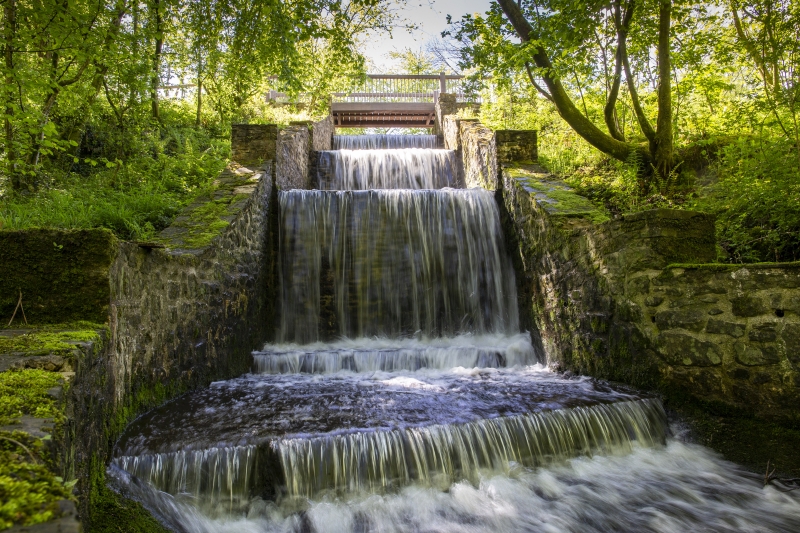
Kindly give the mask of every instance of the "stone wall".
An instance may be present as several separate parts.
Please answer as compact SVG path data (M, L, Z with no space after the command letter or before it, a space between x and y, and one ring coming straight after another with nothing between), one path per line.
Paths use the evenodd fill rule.
M300 122L293 122L286 128L281 130L279 135L277 161L277 186L282 190L315 188L317 183L318 151L331 150L334 127L332 117L328 117L317 122L304 121Z
M233 124L231 130L231 159L241 165L248 166L253 165L257 167L265 162L275 160L276 146L278 135L278 129L277 125L251 124Z
M279 130L276 160L277 168L277 178L276 183L279 189L284 190L309 188L309 152L311 144L311 137L308 126L304 124L295 124Z
M315 151L332 150L332 145L333 137L335 129L332 116L328 115L327 117L310 125L311 129L312 139L311 150Z
M210 224L216 231L211 238L195 239L195 234L204 230L188 224L166 229L155 243L122 243L107 275L110 280L109 339L107 350L81 361L71 390L75 428L77 476L79 480L81 518L88 530L97 525L102 506L100 499L105 467L117 436L134 417L187 390L208 385L211 381L233 377L251 369L251 352L273 334L276 268L277 191L273 184L271 164L256 172L231 166L217 180L216 192L202 204L190 206L179 219L194 220L197 212L214 214L222 225Z
M517 162L534 162L538 160L537 132L533 130L496 130L495 135L496 141L497 157L499 161L504 163Z
M445 148L455 150L459 174L468 188L481 187L490 190L500 189L499 165L520 162L532 163L538 159L537 136L536 131L520 130L502 130L494 131L483 125L475 119L461 119L456 116L454 111L447 106L437 105L437 116L441 116L441 128Z
M661 391L668 399L689 400L719 412L749 414L787 424L800 424L800 398L800 264L749 265L717 265L710 263L716 255L713 218L688 211L654 210L607 221L588 209L576 210L577 201L565 186L556 193L541 193L546 182L524 168L503 168L503 188L498 194L518 276L521 315L526 327L538 336L550 363L565 370L606 378Z
M111 232L105 229L75 230L64 231L60 230L33 229L21 231L0 231L0 317L7 324L13 314L22 292L22 311L18 310L15 319L16 324L23 324L23 310L28 322L39 324L62 323L83 320L105 323L108 311L109 293L108 270L115 257L117 240Z

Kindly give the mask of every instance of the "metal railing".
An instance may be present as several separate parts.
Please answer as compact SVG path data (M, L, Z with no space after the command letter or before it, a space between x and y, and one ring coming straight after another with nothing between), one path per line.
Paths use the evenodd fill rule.
M392 102L413 103L436 103L440 93L456 94L456 102L481 103L480 98L476 91L470 91L464 82L465 78L459 75L448 75L443 72L435 75L367 74L365 81L354 88L352 92L342 93L332 93L332 103L388 103ZM268 100L280 103L289 103L286 94L274 91L269 91ZM302 93L297 101L303 101Z

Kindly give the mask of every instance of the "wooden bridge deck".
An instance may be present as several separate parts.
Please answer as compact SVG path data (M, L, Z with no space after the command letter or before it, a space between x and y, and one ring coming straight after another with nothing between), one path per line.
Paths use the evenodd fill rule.
M430 103L425 102L335 102L330 105L335 127L382 128L398 127L403 128L432 128L435 123L435 105L432 98Z

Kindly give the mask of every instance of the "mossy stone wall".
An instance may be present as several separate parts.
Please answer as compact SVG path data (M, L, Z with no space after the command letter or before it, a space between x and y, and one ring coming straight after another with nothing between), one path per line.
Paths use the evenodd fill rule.
M800 424L800 264L746 265L717 265L710 263L716 256L713 218L702 213L657 209L602 222L603 218L572 209L579 200L554 202L538 197L540 188L517 169L503 168L503 188L498 195L518 277L521 315L528 328L539 338L550 363L563 369L661 391L668 400L689 401L721 413L753 416L789 425ZM574 194L563 188L561 195Z
M34 229L17 231L0 231L0 319L8 323L15 309L21 290L23 308L28 321L35 324L64 323L82 320L104 323L107 319L110 299L109 270L116 256L118 241L110 231L105 229L67 230ZM22 323L22 313L18 311L14 323Z

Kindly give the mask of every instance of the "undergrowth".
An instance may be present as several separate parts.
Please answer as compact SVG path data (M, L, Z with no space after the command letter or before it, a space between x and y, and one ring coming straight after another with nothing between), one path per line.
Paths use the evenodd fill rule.
M71 489L72 483L66 483L46 466L47 455L43 441L20 431L8 432L0 430L0 530L7 529L15 525L28 526L45 522L57 517L59 512L58 501L72 498Z
M170 125L157 129L94 128L90 127L85 134L77 153L48 163L39 170L32 189L24 192L0 191L0 229L55 228L107 228L123 239L148 240L169 224L178 212L209 186L225 165L230 152L228 131L197 129L186 124L187 117L174 110L173 114L165 113Z

